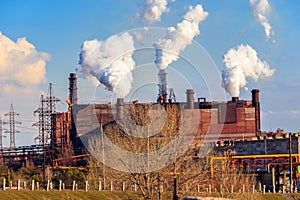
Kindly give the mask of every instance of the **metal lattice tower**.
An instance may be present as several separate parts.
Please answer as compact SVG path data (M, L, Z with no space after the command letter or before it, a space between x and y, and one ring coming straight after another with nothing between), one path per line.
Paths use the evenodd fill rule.
M16 147L15 140L15 134L21 132L17 130L16 131L15 126L16 124L20 124L22 123L15 120L15 116L17 116L20 114L15 112L14 113L14 109L12 104L11 103L10 112L3 115L10 117L9 118L9 122L5 122L2 124L9 124L10 127L9 130L6 130L5 133L9 133L10 135L10 148L14 148Z
M38 113L39 121L36 123L32 125L34 126L38 126L39 130L39 136L37 138L41 144L46 144L46 135L47 137L46 130L46 117L47 113L45 113L46 108L45 105L44 99L44 95L41 95L40 105L38 109L34 111L34 114Z
M56 112L56 103L60 100L55 97L53 92L52 83L50 83L49 86L48 94L45 98L44 95L41 95L40 105L38 109L34 111L35 115L37 112L40 120L36 123L32 125L34 126L38 126L39 128L39 135L37 139L38 139L41 144L45 145L50 143L51 136L53 131L52 129L53 125L52 122L53 122L52 118L53 116Z
M3 148L2 139L2 121L0 116L0 148L2 149Z

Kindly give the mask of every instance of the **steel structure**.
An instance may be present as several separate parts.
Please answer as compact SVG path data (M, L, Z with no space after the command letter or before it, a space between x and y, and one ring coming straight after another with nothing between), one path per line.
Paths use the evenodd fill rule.
M5 137L7 136L3 136L3 131L6 129L3 129L3 122L0 116L0 148L2 151L3 147L3 143L2 138Z
M292 158L291 160L295 163L299 163L300 161L300 154L271 154L267 155L252 155L238 156L234 155L221 157L212 157L210 160L210 170L212 178L214 175L214 165L216 165L216 162L221 161L222 166L222 170L225 170L225 160L230 161L231 169L233 170L237 167L242 168L249 167L253 169L255 167L264 167L268 168L271 165L275 165L279 163L289 163L290 157Z
M52 128L53 127L52 122L53 122L52 118L53 116L56 112L56 103L60 100L54 96L52 84L51 82L49 85L48 95L47 96L41 95L40 105L38 109L33 112L36 114L38 114L39 120L37 123L33 124L33 126L38 126L39 128L39 136L35 139L38 139L40 144L46 145L50 143L51 136L53 131Z
M7 122L2 123L5 124L9 124L10 127L9 130L6 130L5 133L9 133L10 135L10 148L12 149L16 147L15 140L15 134L21 132L15 129L15 127L16 124L21 124L21 122L15 120L15 116L17 116L20 114L15 112L14 113L14 109L12 103L10 107L10 112L5 114L4 115L4 116L8 116L9 117L9 121Z
M3 148L2 139L2 120L0 116L0 148L2 149Z
M45 98L42 94L41 96L40 105L38 109L34 111L34 114L38 114L40 120L36 123L32 125L34 126L38 126L39 128L39 136L35 139L38 139L43 148L42 169L43 173L43 177L45 180L45 168L47 164L51 163L51 159L53 159L53 150L50 146L51 141L54 130L53 129L53 125L56 112L56 103L60 100L54 96L52 84L50 82L48 92L48 94ZM46 156L50 156L50 159L47 159ZM48 163L45 162L48 160Z

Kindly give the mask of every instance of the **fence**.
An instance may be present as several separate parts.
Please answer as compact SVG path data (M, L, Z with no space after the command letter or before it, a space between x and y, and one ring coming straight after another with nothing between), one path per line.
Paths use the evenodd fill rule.
M23 181L22 183L20 179L14 182L10 181L8 183L6 179L2 179L2 190L37 190L56 191L69 190L73 191L77 190L90 191L95 191L95 190L99 191L103 190L114 191L138 191L138 186L134 183L122 182L122 185L111 182L108 184L104 185L102 181L99 181L97 189L89 187L89 182L87 181L83 184L78 184L74 179L71 185L67 185L60 179L58 185L56 185L48 179L43 185L45 185L42 187L39 182L35 182L35 180L31 180L30 182ZM266 185L258 184L257 189L254 184L250 188L243 185L239 187L234 187L232 184L229 191L229 189L224 190L222 184L217 187L213 188L211 184L206 186L202 185L197 185L192 188L181 188L181 190L197 193L204 193L202 192L210 193L214 193L212 192L219 193L264 193L262 194L273 192L271 193L275 193L275 189L267 190ZM283 188L282 193L286 193L287 189L284 185ZM161 185L160 191L164 192L164 187L165 186Z

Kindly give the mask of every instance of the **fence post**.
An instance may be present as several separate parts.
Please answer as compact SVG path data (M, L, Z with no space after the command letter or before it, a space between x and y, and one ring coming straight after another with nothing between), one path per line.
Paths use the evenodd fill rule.
M5 192L6 188L6 179L3 179L3 189Z
M76 190L75 189L75 180L73 180L72 185L72 191Z
M17 184L17 190L20 190L20 179L18 179Z
M200 193L200 185L197 185L197 192Z
M49 191L50 184L50 180L47 180L46 192L47 191Z
M36 189L39 190L39 182L36 182Z
M254 195L255 191L255 185L252 185L252 192Z
M59 180L59 191L61 191L62 185L62 180Z
M31 188L32 192L34 189L35 183L34 179L32 181Z
M125 191L126 188L124 187L126 187L125 182L123 182L122 187L122 191Z
M102 183L99 179L98 184L98 191L101 191L102 189Z
M113 182L111 180L110 185L110 191L113 191Z
M235 192L234 191L234 188L232 184L231 186L231 193Z
M212 189L210 183L209 185L208 191L210 194Z
M244 195L245 191L245 185L242 185L242 192Z
M85 184L85 191L88 191L88 181L86 181Z

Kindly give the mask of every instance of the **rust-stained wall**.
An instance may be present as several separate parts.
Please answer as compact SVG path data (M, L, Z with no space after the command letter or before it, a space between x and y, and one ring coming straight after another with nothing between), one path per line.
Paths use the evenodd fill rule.
M163 123L165 120L161 114L160 109L172 109L176 108L179 112L184 113L180 116L185 118L183 123L195 124L195 127L194 131L198 138L202 139L204 138L209 141L228 140L239 140L250 139L256 136L256 112L255 107L252 107L252 101L239 101L234 103L230 101L228 102L215 103L204 108L184 109L186 104L166 104L162 106L158 104L146 104L141 103L133 104L124 103L124 110L123 116L133 118L139 124L144 125L150 116L151 116L154 121L160 119ZM89 105L76 105L76 120L77 136L87 133L97 127L101 121L102 126L103 125L114 120L117 112L116 110L117 105L107 104L93 104ZM179 124L177 128L180 128L187 125ZM177 105L171 107L168 105ZM179 123L183 122L179 119ZM224 110L224 105L227 109ZM122 116L117 117L122 119ZM141 119L135 119L137 118L143 118Z
M73 149L71 145L72 144L70 139L71 135L70 136L71 124L71 117L69 112L65 113L65 112L62 113L56 113L53 117L53 121L52 128L53 132L51 138L50 154L47 156L50 156L52 160L53 159L60 157L62 157L66 158L72 155L73 153Z

